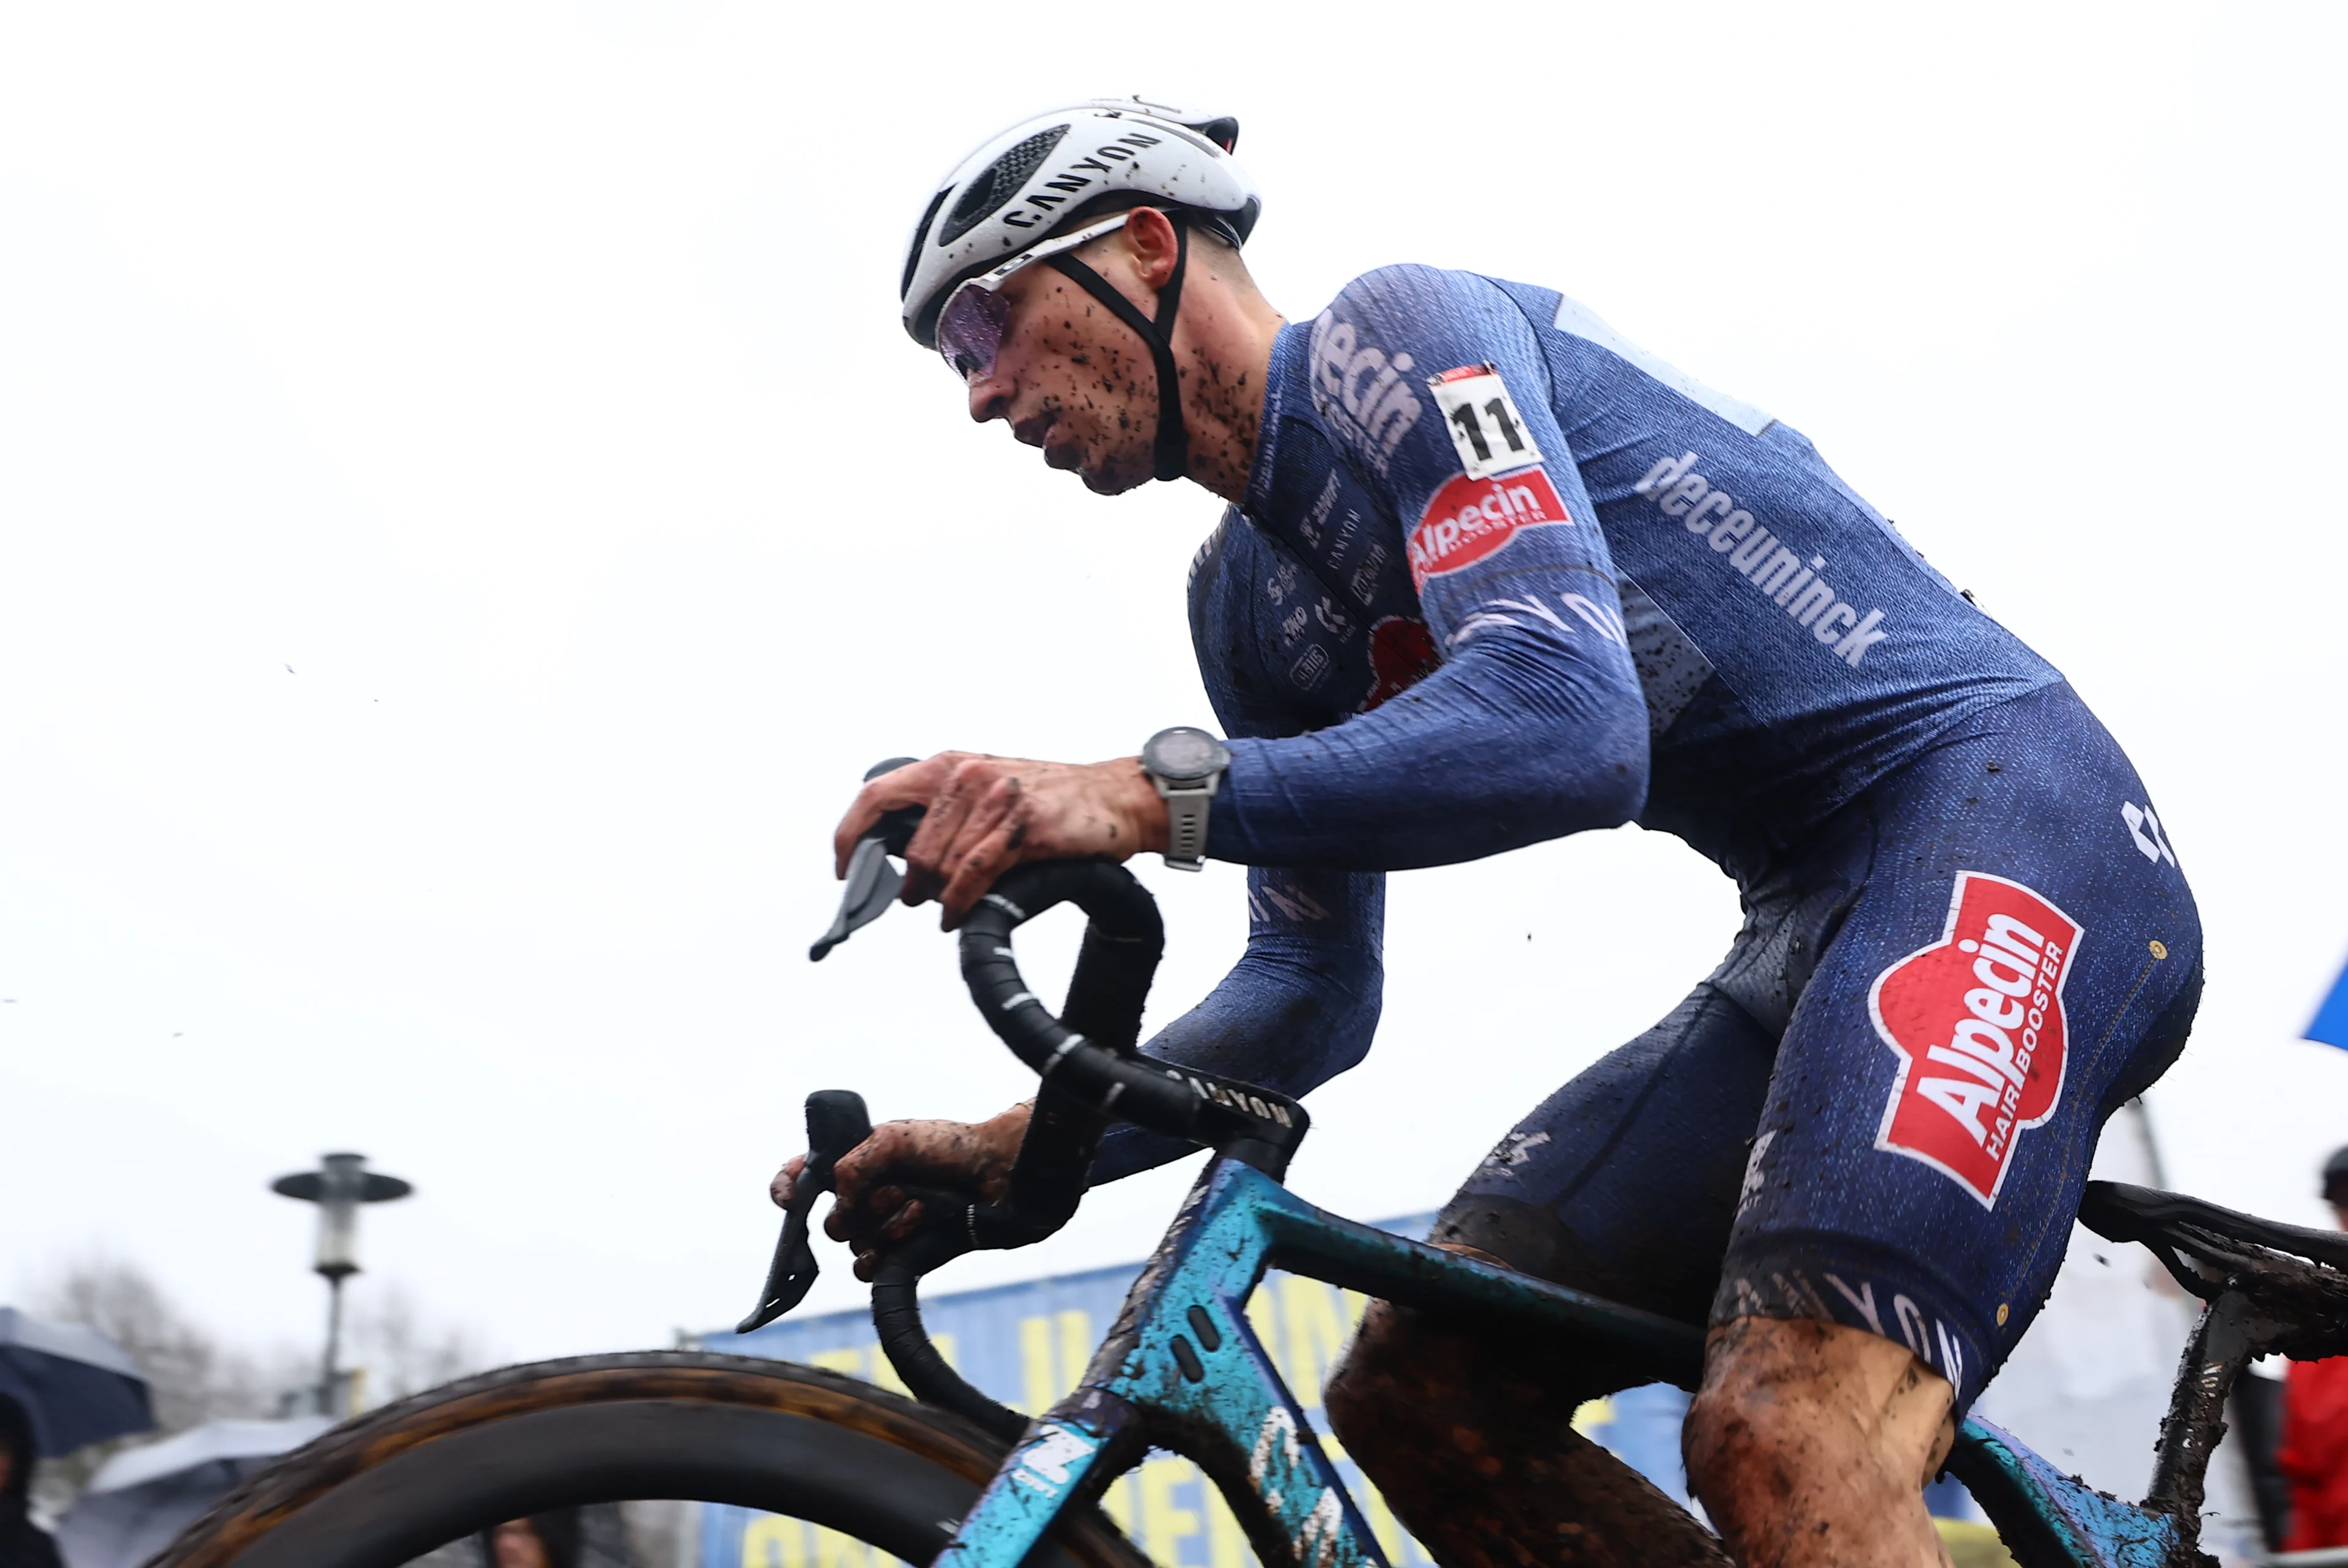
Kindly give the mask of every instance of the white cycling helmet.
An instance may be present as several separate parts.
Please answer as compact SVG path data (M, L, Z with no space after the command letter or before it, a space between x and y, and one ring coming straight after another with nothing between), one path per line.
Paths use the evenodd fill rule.
M901 279L901 314L908 333L925 347L932 347L937 312L954 287L1045 240L1069 212L1113 194L1133 196L1135 203L1186 208L1241 243L1253 227L1262 204L1254 184L1231 154L1240 128L1234 117L1194 113L1137 97L1097 99L1025 118L986 141L957 164L932 198L913 232Z
M954 169L930 201L913 232L901 280L901 316L909 333L925 347L942 350L956 368L991 364L1007 309L994 292L1006 278L1032 261L1048 261L1128 323L1153 352L1161 396L1153 467L1159 479L1180 478L1187 469L1187 444L1170 338L1186 269L1189 227L1205 227L1239 247L1254 227L1262 205L1252 183L1230 154L1239 133L1235 118L1193 114L1138 97L1095 100L1024 119L985 142ZM1160 206L1175 222L1179 249L1175 270L1159 294L1156 317L1145 317L1105 280L1068 252L1122 224L1133 208ZM961 351L965 342L982 344L967 360ZM942 315L948 328L944 345L939 339Z

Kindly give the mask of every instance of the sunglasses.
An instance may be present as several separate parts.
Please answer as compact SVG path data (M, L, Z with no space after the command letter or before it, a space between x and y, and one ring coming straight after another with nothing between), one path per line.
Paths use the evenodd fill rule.
M1125 226L1132 214L1130 210L1038 244L959 285L938 313L935 333L936 347L951 371L963 382L992 374L1009 321L1010 302L997 292L1009 277L1035 261L1066 252Z

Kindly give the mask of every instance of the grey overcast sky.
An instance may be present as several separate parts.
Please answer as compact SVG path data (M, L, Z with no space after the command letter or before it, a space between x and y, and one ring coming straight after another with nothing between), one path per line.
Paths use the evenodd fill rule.
M2151 1097L2172 1181L2225 1202L2315 1223L2312 1165L2348 1135L2348 1056L2294 1038L2348 951L2348 816L2343 816L2343 333L2339 5L837 6L425 0L406 5L17 5L0 17L0 1288L93 1250L140 1260L231 1337L307 1339L318 1317L304 1211L263 1188L326 1149L357 1148L419 1190L367 1220L368 1290L390 1278L517 1357L657 1343L747 1307L774 1230L762 1191L812 1087L860 1087L880 1114L990 1112L1027 1085L971 1015L931 916L900 912L817 968L802 953L829 915L829 827L870 760L954 744L1079 760L1128 753L1158 726L1209 720L1182 619L1182 570L1219 504L1169 486L1105 502L963 413L954 385L897 327L892 292L906 230L949 162L1004 121L1061 99L1134 90L1231 108L1269 204L1250 254L1272 301L1303 318L1357 272L1410 259L1557 285L1648 349L1797 426L1939 566L2064 668L2135 755L2203 904L2211 980L2194 1047ZM1365 1217L1433 1207L1522 1108L1663 1011L1717 959L1736 921L1731 886L1674 841L1625 829L1395 881L1385 1022L1370 1062L1318 1095L1301 1190ZM1203 993L1242 937L1241 874L1144 868L1172 928L1156 1017ZM1188 1177L1175 1171L1104 1193L1045 1250L955 1265L963 1283L1138 1256ZM1065 928L1034 941L1045 974L1073 949ZM819 1302L852 1299L836 1253Z

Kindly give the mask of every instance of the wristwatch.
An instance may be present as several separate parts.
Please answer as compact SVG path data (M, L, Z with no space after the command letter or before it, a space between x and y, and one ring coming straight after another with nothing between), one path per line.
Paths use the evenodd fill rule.
M1168 806L1169 839L1163 860L1170 867L1192 871L1202 870L1207 840L1210 802L1231 760L1226 745L1210 733L1195 727L1177 726L1159 731L1145 743L1140 753L1142 768Z

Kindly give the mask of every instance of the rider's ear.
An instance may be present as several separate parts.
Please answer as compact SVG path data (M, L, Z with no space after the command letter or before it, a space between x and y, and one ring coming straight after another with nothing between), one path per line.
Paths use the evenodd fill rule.
M1140 282L1154 290L1164 288L1171 277L1179 261L1179 246L1173 224L1162 211L1151 207L1137 207L1124 228L1119 231L1135 262Z

